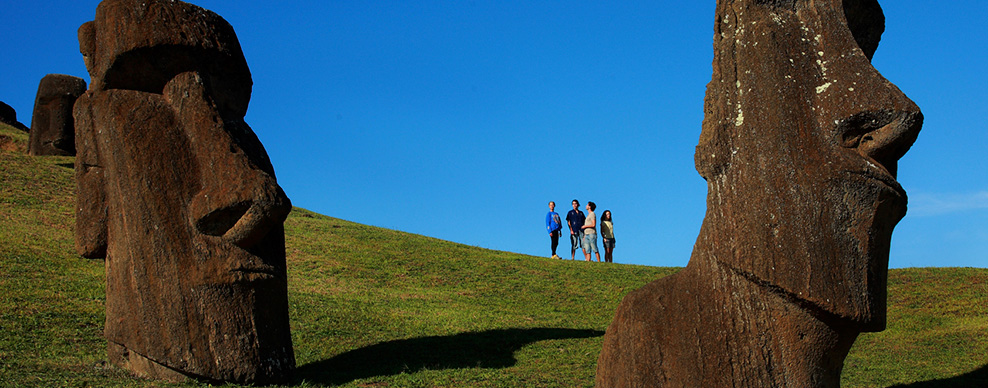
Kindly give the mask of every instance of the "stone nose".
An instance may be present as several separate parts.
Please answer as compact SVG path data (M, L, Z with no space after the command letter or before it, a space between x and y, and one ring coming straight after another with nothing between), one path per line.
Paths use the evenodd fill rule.
M894 178L897 172L897 162L909 149L916 139L922 125L923 117L922 112L916 111L914 112L901 112L890 122L863 135L857 148L859 153L876 161L887 169Z
M208 235L221 237L246 249L257 243L274 227L283 223L291 209L291 202L276 181L273 175L253 162L245 153L257 150L243 149L231 138L232 134L214 127L218 135L212 140L214 147L202 147L198 151L200 188L191 201L189 207L190 221L199 232Z
M291 203L278 185L274 184L236 192L225 192L221 190L202 190L193 200L190 210L193 225L200 233L220 237L245 249L249 249L264 238L273 228L283 223L291 209Z
M897 162L909 149L915 141L922 126L923 114L917 109L901 111L868 111L856 114L843 120L838 123L838 131L842 136L841 142L844 147L854 149L858 154L879 164L895 178L897 170Z
M186 72L175 77L165 86L164 95L174 110L187 136L198 166L199 189L193 196L188 205L189 222L195 230L202 234L220 237L245 249L249 249L264 238L273 228L283 223L291 209L291 202L276 181L272 167L260 142L239 116L228 121L222 116L208 93L202 77L196 72Z

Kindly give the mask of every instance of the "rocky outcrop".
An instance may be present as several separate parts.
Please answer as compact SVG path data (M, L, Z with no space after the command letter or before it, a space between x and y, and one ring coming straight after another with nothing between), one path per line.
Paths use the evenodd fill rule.
M2 101L0 101L0 122L21 130L26 132L30 129L23 124L17 121L15 109L10 106Z
M886 278L891 232L906 210L906 193L895 180L897 160L912 146L923 122L919 108L869 63L885 25L881 9L875 0L719 0L716 8L713 73L705 98L705 119L695 155L696 168L708 183L707 212L687 268L630 293L620 304L606 335L597 366L597 387L838 387L843 360L859 332L884 330L886 312Z
M295 367L288 317L287 286L283 223L292 205L277 183L272 166L261 143L243 119L250 98L251 76L232 26L215 13L177 0L104 0L97 8L95 19L79 29L80 47L92 79L90 88L75 104L76 121L77 250L86 257L107 257L106 335L110 361L145 377L180 380L191 377L207 380L262 384L287 380Z
M41 79L36 96L28 145L28 153L35 156L46 155L75 155L74 135L75 131L72 113L73 106L76 100L87 89L84 79L68 75L58 74L49 74Z

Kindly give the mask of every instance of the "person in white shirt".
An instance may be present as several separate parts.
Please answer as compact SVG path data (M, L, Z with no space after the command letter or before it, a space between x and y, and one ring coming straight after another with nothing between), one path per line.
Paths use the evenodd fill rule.
M591 251L596 254L597 262L601 262L601 260L597 245L596 220L596 216L594 212L596 206L594 202L588 201L586 208L588 212L586 219L582 228L584 235L582 245L583 250L585 255L586 261L591 261Z

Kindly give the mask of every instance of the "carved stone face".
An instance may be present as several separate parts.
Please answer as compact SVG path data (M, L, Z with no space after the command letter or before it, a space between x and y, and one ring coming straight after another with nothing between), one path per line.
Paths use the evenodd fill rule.
M134 371L154 374L145 359L186 375L240 382L262 382L283 379L295 366L288 324L283 223L292 205L275 180L273 168L260 142L243 119L250 93L250 75L232 28L216 14L179 1L106 1L100 4L95 20L80 27L80 44L93 79L91 89L76 103L75 116L79 127L77 169L78 201L77 245L83 254L107 257L107 310L106 335L111 344L111 359ZM232 85L238 80L248 85Z
M41 79L36 97L33 114L28 149L30 155L75 155L74 134L74 125L72 115L73 102L86 90L85 80L77 77L60 74L49 74Z
M906 194L895 179L897 160L910 148L921 126L922 116L917 106L869 64L885 22L875 0L779 1L739 0L718 5L715 41L714 76L707 94L704 126L696 156L697 170L709 181L708 212L703 226L713 236L720 235L718 260L747 277L815 307L809 307L855 322L864 330L884 329L887 262L892 228L906 213Z

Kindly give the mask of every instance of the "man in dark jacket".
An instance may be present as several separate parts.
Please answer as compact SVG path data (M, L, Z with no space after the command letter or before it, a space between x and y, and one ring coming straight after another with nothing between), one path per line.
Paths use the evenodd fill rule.
M580 247L583 236L582 227L586 218L583 212L579 208L579 201L575 199L572 202L573 210L569 211L566 218L567 219L570 231L571 245L571 259L575 261L575 253L578 247Z

